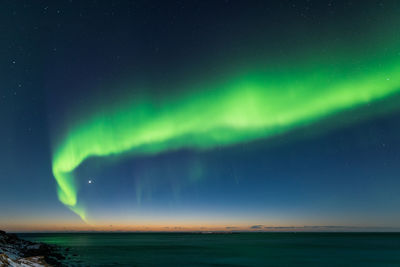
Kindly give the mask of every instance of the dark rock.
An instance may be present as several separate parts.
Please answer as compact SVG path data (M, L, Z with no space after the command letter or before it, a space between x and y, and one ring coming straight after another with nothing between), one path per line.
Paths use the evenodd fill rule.
M17 236L16 234L6 234L4 235L4 239L7 243L11 244L15 244L19 242L20 240Z
M59 252L68 250L63 250L56 246L42 243L37 243L20 239L17 235L13 234L8 234L4 231L0 231L0 247L7 255L7 248L12 247L13 250L18 252L18 254L13 254L23 258L27 258L38 257L44 259L44 261L52 266L64 266L61 262L67 258Z
M61 255L63 254L58 253L54 253L52 254L53 256L54 257L59 260L65 260L66 259L65 256Z

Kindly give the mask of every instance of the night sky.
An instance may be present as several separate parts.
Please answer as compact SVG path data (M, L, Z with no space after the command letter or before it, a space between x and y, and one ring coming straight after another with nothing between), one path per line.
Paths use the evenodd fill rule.
M400 3L396 1L42 1L7 1L0 3L0 191L0 228L12 231L130 230L184 231L189 230L400 230L400 182L399 178L400 142Z

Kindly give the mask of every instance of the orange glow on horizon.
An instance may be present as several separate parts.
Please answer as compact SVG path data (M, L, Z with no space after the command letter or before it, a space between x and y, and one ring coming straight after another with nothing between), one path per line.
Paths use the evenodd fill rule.
M386 230L391 232L390 228L386 228L366 226L294 226L260 225L214 225L210 224L204 225L170 225L133 225L98 225L76 224L66 224L62 225L56 224L40 224L34 223L32 224L22 224L4 225L0 226L0 229L9 232L21 233L38 232L122 232L261 232L294 232L333 231L357 231ZM399 231L394 229L392 231Z

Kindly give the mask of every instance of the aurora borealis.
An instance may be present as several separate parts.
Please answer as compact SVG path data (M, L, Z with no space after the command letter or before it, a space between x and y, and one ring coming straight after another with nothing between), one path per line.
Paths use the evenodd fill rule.
M315 225L400 226L400 217L392 215L400 200L392 190L397 187L398 129L400 85L400 4L395 1L284 1L197 1L162 3L150 1L83 2L49 3L35 7L29 4L11 4L10 22L22 21L19 31L9 31L8 54L3 55L14 75L4 75L8 91L2 94L5 132L2 132L4 176L16 177L15 187L23 185L28 192L36 180L44 188L38 206L48 207L48 218L54 214L83 227L121 225L156 225L161 230L166 225L199 227L203 224L223 228L237 225L294 226ZM15 162L32 162L24 170Z
M400 60L393 62L378 59L367 64L371 64L367 73L356 73L350 78L348 74L356 71L346 65L326 68L318 66L311 70L303 69L300 75L296 72L282 73L273 73L263 72L243 78L237 78L227 84L208 85L206 92L197 92L164 100L156 106L151 99L133 101L102 113L93 115L73 128L67 133L64 141L57 147L53 162L53 172L58 184L58 193L60 201L69 207L85 219L85 211L78 206L78 190L75 185L73 172L85 159L95 156L107 156L131 151L140 154L150 154L182 148L192 148L201 149L252 141L259 138L264 138L288 131L302 125L309 124L341 111L367 104L391 96L400 90ZM386 64L377 68L380 61Z

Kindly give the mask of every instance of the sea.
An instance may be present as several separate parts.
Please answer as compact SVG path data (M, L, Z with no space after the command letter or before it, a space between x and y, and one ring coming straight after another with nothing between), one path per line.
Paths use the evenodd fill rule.
M52 244L69 249L64 263L69 266L352 266L400 266L400 233L326 233L280 232L278 233L38 233L18 234L19 237L27 240Z

